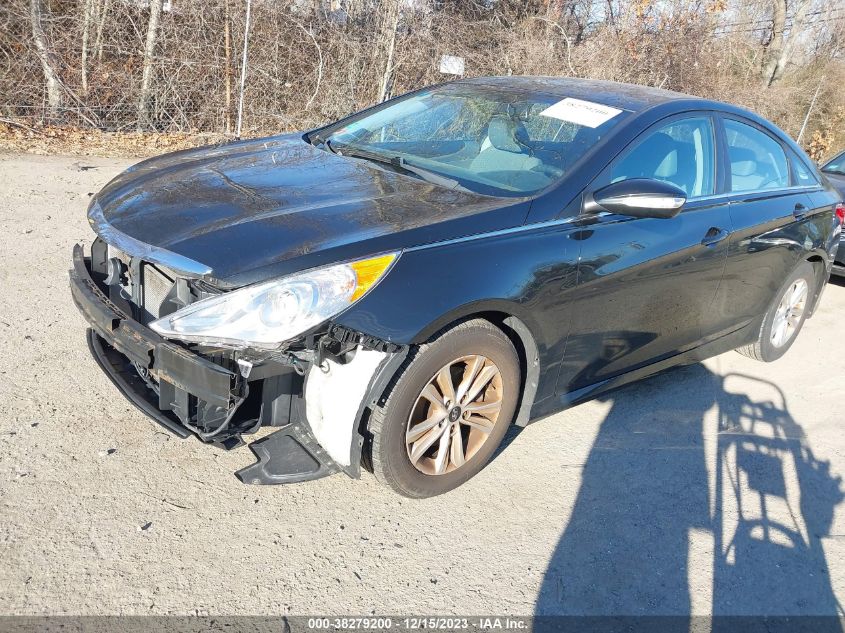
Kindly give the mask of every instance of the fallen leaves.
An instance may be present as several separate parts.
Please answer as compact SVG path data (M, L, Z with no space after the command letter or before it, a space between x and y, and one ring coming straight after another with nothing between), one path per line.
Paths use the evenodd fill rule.
M152 155L226 141L231 139L224 134L208 133L109 132L65 126L47 125L8 119L0 119L0 151L23 152L46 155L54 154L112 156L118 157L129 156L133 157Z

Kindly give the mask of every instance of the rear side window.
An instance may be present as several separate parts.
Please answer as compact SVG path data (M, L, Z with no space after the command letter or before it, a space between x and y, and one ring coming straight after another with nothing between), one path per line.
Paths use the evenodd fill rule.
M789 186L789 172L786 154L780 144L771 137L758 129L731 119L724 119L731 174L731 192L740 192L784 188Z
M611 183L636 178L645 178L663 181L675 185L684 191L689 199L714 194L715 170L713 130L710 117L692 117L674 121L653 131L647 132L644 137L633 149L611 168Z
M800 186L809 186L818 184L818 180L816 177L795 152L790 151L790 155L793 177L793 184Z

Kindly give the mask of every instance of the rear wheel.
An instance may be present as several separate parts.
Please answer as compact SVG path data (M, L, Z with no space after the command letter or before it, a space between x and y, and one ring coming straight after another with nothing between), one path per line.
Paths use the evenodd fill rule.
M816 276L812 264L803 261L782 286L764 317L757 339L754 343L738 349L740 353L760 361L771 362L783 356L793 344L807 317L811 300L815 294Z
M371 463L377 478L401 494L411 497L428 497L446 492L465 482L483 468L498 447L513 418L521 388L518 356L512 343L502 331L485 320L472 320L454 327L418 349L413 357L399 373L384 403L373 411L368 428L372 434Z

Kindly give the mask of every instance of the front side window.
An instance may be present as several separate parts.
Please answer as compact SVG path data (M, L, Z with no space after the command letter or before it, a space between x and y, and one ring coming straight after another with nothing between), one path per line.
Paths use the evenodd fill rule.
M655 130L647 132L644 138L616 164L611 169L610 182L639 178L659 180L676 186L685 192L689 199L715 194L715 163L713 127L710 117L693 117L674 121Z
M564 177L577 162L604 139L610 130L628 115L625 111L596 103L522 89L448 83L387 104L318 135L317 141L328 142L328 149L356 158L380 159L398 169L405 166L423 178L424 170L452 180L469 190L490 195L521 196L536 193Z
M784 188L789 186L789 173L786 155L781 145L767 134L749 125L730 119L724 120L730 167L732 192L742 192Z

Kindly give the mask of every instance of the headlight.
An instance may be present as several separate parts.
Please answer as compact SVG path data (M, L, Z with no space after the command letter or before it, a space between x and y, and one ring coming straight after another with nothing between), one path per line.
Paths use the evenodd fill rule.
M265 282L199 301L149 324L151 328L165 337L210 345L243 348L276 349L284 342L316 326L352 305L369 291L388 270L399 254L391 253L376 257L314 269L269 282Z

